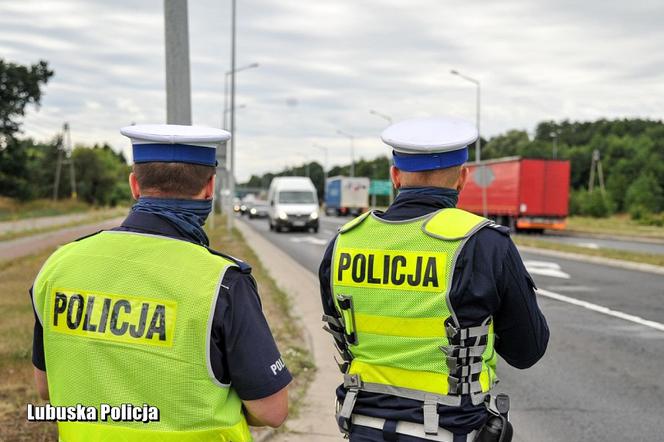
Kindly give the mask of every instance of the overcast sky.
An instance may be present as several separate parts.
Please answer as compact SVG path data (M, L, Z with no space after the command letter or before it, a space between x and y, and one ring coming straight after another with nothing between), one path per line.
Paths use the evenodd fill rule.
M238 0L238 66L258 62L261 67L237 74L238 104L247 106L237 112L238 179L310 160L323 161L322 151L311 147L315 143L329 147L331 165L349 162L349 141L336 133L338 128L356 136L356 157L370 158L389 152L377 137L387 122L369 113L371 107L397 120L409 117L446 114L475 119L475 86L449 73L452 68L482 81L482 133L486 138L514 128L532 131L538 121L555 119L591 120L601 117L664 117L664 3L660 0L504 0L499 1L395 0ZM68 120L75 143L109 142L114 148L130 153L130 144L117 131L123 124L165 122L163 1L157 0L3 0L0 4L0 58L29 64L45 58L55 71L39 111L30 110L24 126L24 134L40 139L51 138ZM222 119L224 72L229 69L229 0L190 0L189 14L193 123L219 127Z

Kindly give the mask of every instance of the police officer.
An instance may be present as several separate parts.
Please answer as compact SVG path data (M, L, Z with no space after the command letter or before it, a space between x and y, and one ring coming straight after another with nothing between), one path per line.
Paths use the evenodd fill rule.
M284 365L266 321L249 264L209 248L208 238L202 227L211 209L215 175L215 146L231 138L228 132L211 128L171 125L141 125L122 128L121 132L132 139L134 164L129 180L133 196L138 200L120 227L88 236L59 248L44 264L31 290L36 315L33 357L37 385L41 395L55 405L149 405L159 408L158 422L58 422L60 440L67 442L103 440L114 441L251 441L248 425L277 427L286 419L288 408L287 387L292 377Z
M533 282L526 270L506 228L481 217L455 208L459 194L468 178L468 169L463 166L468 156L468 146L478 138L477 129L467 121L451 118L417 118L394 124L383 131L382 140L393 148L392 182L399 192L393 204L384 212L375 211L362 215L344 226L327 248L319 273L326 329L331 332L343 360L339 362L345 381L337 390L338 404L337 419L342 431L350 435L350 441L472 441L490 416L487 395L498 379L496 375L497 353L514 368L529 368L542 357L547 347L549 333L545 319L537 305Z

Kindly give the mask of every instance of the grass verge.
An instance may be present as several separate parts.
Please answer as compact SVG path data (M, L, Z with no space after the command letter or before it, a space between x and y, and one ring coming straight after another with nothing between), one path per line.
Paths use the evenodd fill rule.
M313 379L315 372L315 367L312 356L308 351L303 332L300 327L299 322L292 314L292 308L290 299L285 292L279 289L276 283L269 275L253 251L247 244L239 231L234 228L232 237L228 236L224 222L219 222L216 228L208 232L211 239L211 246L217 250L238 257L252 265L252 274L256 280L261 299L264 312L285 362L294 379L289 389L290 407L290 419L297 416L308 385Z
M664 227L642 225L630 218L628 214L619 214L604 218L598 218L571 216L568 219L567 230L571 232L599 234L618 236L635 237L664 239Z
M619 250L607 248L597 249L591 249L568 244L557 243L550 241L524 237L522 236L513 237L515 243L519 245L564 252L615 259L639 263L651 264L659 266L664 266L664 255L643 253Z
M96 209L89 212L85 218L70 222L61 224L55 224L47 227L23 230L11 231L0 233L0 241L6 241L34 235L63 229L98 222L117 217L126 215L129 209L126 207L115 207L117 208L101 209Z
M62 199L55 202L49 199L40 199L26 202L22 202L6 197L0 197L0 221L5 221L14 220L37 217L50 216L83 212L90 210L91 206L84 202L71 199Z
M33 386L31 352L34 317L28 292L34 278L51 251L7 262L0 263L0 315L3 319L0 324L0 441L41 442L57 440L57 429L55 423L28 423L25 416L27 403L42 403ZM220 227L208 233L213 240L213 247L235 256L241 256L253 265L253 274L257 281L265 313L287 365L295 380L290 389L291 398L294 405L292 414L297 416L298 406L315 371L311 356L307 350L303 334L291 314L289 298L276 285L237 231L230 240L222 235L224 228Z

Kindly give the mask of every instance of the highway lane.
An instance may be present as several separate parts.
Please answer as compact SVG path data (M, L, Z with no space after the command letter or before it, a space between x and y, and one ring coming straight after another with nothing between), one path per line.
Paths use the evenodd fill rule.
M660 241L655 241L619 239L612 239L587 236L547 234L549 235L523 235L526 237L532 237L543 240L562 243L592 249L613 249L634 252L656 254L664 254L664 242Z
M552 334L547 355L534 367L526 371L515 370L502 361L499 371L502 380L497 390L510 393L513 405L512 419L517 433L516 441L586 441L661 440L662 410L664 403L664 332L639 322L634 322L592 310L587 307L551 299L540 294L539 302L547 317ZM524 253L523 258L541 292L558 294L658 323L664 324L664 276ZM251 226L312 272L316 272L326 244L346 219L324 217L321 221L321 228L318 234L298 232L277 234L268 230L266 219L250 221Z

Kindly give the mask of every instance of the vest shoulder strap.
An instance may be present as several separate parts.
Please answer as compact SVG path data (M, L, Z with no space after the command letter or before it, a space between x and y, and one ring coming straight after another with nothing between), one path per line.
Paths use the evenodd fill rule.
M250 274L252 269L251 265L243 261L238 258L232 256L215 250L208 247L205 248L212 254L226 259L232 262L241 272L241 273Z
M364 221L371 215L373 211L368 211L352 220L344 225L339 229L339 233L342 234L347 232L361 224Z
M422 225L422 230L428 235L435 238L446 240L460 240L468 237L475 233L483 227L491 223L490 220L463 210L454 208L443 209L437 212Z

